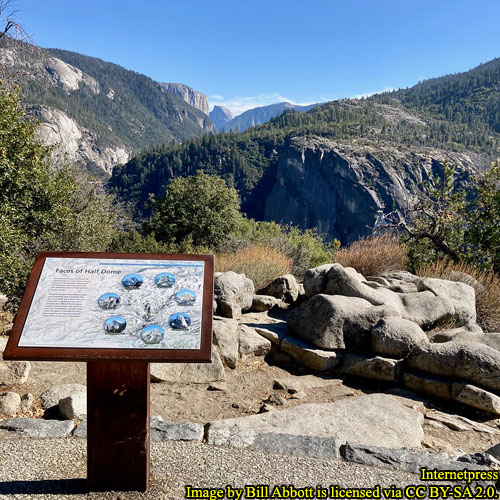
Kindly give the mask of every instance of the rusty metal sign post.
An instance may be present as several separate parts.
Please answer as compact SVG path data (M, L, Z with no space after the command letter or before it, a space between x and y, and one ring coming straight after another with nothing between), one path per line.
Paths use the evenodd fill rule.
M146 491L149 479L150 410L150 362L207 362L211 361L214 257L207 255L43 252L38 255L4 353L5 360L87 361L87 407L88 491Z

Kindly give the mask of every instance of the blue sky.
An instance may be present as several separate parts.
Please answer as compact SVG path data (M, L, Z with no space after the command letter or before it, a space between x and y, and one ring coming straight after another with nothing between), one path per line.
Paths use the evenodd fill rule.
M394 88L410 86L423 79L466 70L500 55L500 0L494 0L246 0L107 0L78 2L65 0L13 0L19 19L39 46L62 48L101 58L147 75L160 82L182 82L207 95L211 104L225 104L236 114L253 107L286 100L297 103L310 103L363 95Z

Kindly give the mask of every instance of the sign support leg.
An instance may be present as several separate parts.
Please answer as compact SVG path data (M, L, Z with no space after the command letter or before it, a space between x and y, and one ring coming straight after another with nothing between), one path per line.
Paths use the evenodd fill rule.
M149 478L150 410L150 374L148 361L104 361L87 363L87 446L88 486L90 491L146 491Z

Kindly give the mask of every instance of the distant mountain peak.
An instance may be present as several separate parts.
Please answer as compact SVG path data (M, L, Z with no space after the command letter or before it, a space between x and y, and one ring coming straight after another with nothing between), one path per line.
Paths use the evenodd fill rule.
M210 117L214 123L218 131L229 130L233 130L242 132L250 127L260 125L269 121L270 119L280 115L285 111L292 110L303 112L307 111L315 106L315 104L304 106L294 104L287 102L282 102L250 109L233 118L231 114L231 119L219 119L218 114L223 107L221 106L214 106L214 110L211 112Z
M230 109L220 105L215 105L213 109L210 113L210 117L215 126L218 131L223 130L226 124L230 122L233 118L233 115Z

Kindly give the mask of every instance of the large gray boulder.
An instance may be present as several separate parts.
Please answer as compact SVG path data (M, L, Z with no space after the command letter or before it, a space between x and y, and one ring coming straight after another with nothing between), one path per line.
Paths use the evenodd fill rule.
M437 296L441 296L450 301L454 307L454 318L464 324L474 324L476 320L475 291L473 287L467 284L459 282L433 278L422 278L416 281L418 291L430 291Z
M405 319L394 316L388 316L380 320L372 329L372 350L377 353L393 356L397 358L403 358L412 350L417 346L429 342L427 336L424 332L417 324Z
M438 296L428 290L417 293L398 293L379 283L369 282L353 268L345 267L337 263L327 266L321 266L306 273L308 277L307 286L305 280L304 284L307 294L320 293L331 295L339 295L364 299L374 306L389 306L397 311L397 315L414 322L423 327L428 327L440 321L451 318L455 312L455 307L449 299L441 295Z
M374 306L362 298L333 295L316 294L288 314L287 322L290 329L296 336L310 341L319 347L330 349L369 350L371 342L371 329L382 317L398 315L397 311L392 307L384 305Z
M282 410L244 417L216 421L209 424L207 438L209 444L221 444L241 446L251 446L259 434L283 434L297 436L314 436L328 438L334 438L339 445L349 441L376 446L384 446L397 448L410 447L419 447L424 436L422 428L423 418L422 414L401 404L396 397L383 394L373 394L354 398L349 398L330 403L300 405Z
M291 273L277 278L259 292L259 294L272 296L286 303L294 303L299 295L299 287L295 278Z
M211 363L152 363L150 371L151 375L151 381L156 382L170 382L193 383L208 383L216 381L225 380L225 374L223 365L219 355L215 349L212 349Z
M237 332L238 326L238 322L235 320L227 318L223 318L213 317L213 335L214 333L213 341L215 345L219 347L221 356L224 363L226 363L229 368L236 368L238 361L238 336Z
M500 391L500 352L488 346L477 343L465 344L452 341L438 344L424 344L416 347L407 357L405 363L408 367L432 374L468 382L495 391Z
M216 275L214 283L214 296L217 303L217 310L220 315L225 317L239 319L242 311L251 309L255 288L253 282L245 276L231 271L227 271Z

